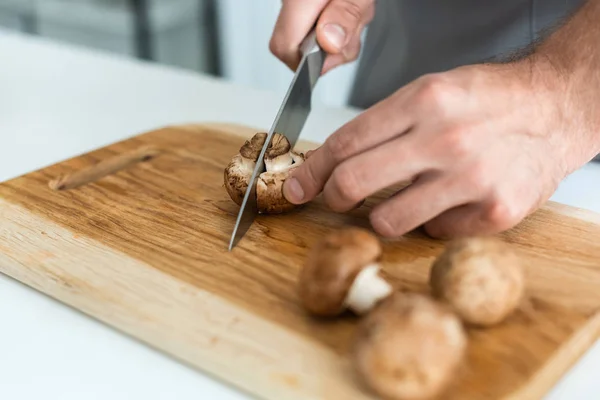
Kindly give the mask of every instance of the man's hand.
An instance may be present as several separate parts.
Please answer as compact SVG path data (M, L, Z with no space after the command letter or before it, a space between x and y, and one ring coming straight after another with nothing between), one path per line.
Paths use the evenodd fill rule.
M413 181L411 185L375 207L370 217L373 228L383 236L399 236L422 225L433 237L451 237L475 234L492 234L511 228L550 197L565 176L595 156L598 149L598 139L594 145L584 140L589 130L579 117L582 113L576 104L567 104L564 95L570 91L568 84L544 58L526 59L511 64L481 65L462 67L448 72L423 76L374 106L338 130L297 169L284 185L284 194L292 203L306 203L322 192L325 203L334 211L343 212L350 210L364 198L400 182Z
M325 73L340 65L356 60L360 52L361 46L360 36L364 28L373 18L375 0L282 0L282 7L269 44L271 52L291 69L295 70L301 58L299 46L316 22L317 40L325 52L329 54L325 62L322 73Z

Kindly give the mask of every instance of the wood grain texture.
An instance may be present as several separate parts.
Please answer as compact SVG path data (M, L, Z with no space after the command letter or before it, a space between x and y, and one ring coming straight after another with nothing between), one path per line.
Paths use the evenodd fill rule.
M368 211L390 191L369 198L363 207L348 214L333 214L318 200L290 214L260 217L231 254L226 249L238 208L223 189L223 168L254 129L231 126L187 126L159 129L0 184L0 271L6 274L258 397L269 399L375 398L359 384L345 358L358 319L348 314L337 320L317 320L308 316L299 306L295 282L308 248L333 228L350 225L368 227ZM598 215L551 202L500 238L514 245L527 262L529 301L526 308L498 327L487 330L470 329L468 358L456 381L442 399L529 399L542 397L596 339L600 331L600 256ZM445 244L415 231L400 240L384 240L383 273L398 290L426 291L429 266ZM52 191L48 181L144 146L156 147L158 156L69 191ZM305 150L315 146L304 142L299 147Z

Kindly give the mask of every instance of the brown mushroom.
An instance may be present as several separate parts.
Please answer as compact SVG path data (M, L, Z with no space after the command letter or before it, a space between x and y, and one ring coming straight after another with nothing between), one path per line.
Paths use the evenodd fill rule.
M298 206L288 202L283 195L282 187L291 170L301 164L305 158L303 154L292 151L290 144L286 137L276 132L272 138L271 142L265 153L264 161L266 170L257 177L256 188L256 198L259 213L272 214L286 212L298 207ZM240 148L239 154L235 155L225 169L224 174L224 184L229 195L236 204L241 205L259 155L267 137L267 133L257 133Z
M463 320L469 324L483 326L491 326L499 323L509 316L519 305L523 297L525 289L525 279L523 267L521 261L514 251L505 243L498 239L487 237L460 238L449 243L446 248L434 262L431 268L429 282L434 296L449 303Z
M365 385L379 396L386 399L418 400L431 398L440 394L451 382L464 358L467 342L467 337L460 320L448 307L424 295L413 293L403 294L396 292L381 303L359 323L352 349L351 357L355 369Z
M287 201L283 194L283 184L292 169L304 162L304 157L301 153L297 153L292 151L287 152L272 159L267 159L265 156L265 161L267 170L258 177L256 190L257 194L257 205L260 213L269 214L275 214L289 211L297 207L297 206Z
M378 239L370 232L360 228L351 227L335 231L317 242L310 252L298 280L299 297L303 305L310 313L320 316L336 316L348 309L357 314L363 314L372 309L377 302L389 295L392 291L391 285L379 275L380 268L379 263L382 253L382 248Z

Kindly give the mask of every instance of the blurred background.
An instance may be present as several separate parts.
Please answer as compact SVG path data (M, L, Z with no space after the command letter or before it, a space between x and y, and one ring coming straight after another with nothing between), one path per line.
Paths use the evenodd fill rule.
M268 44L282 0L0 0L0 30L10 30L43 37L50 40L135 58L220 77L235 83L261 89L272 90L284 95L293 74L268 51ZM357 62L332 71L319 81L314 99L315 103L331 106L346 106Z

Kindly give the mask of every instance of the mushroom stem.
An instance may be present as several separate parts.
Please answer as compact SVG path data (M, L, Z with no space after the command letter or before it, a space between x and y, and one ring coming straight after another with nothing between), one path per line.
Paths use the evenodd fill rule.
M373 308L375 304L392 293L393 287L379 275L380 266L377 264L370 264L363 269L356 277L349 291L345 301L345 306L360 315L364 314Z
M242 156L240 158L241 163L240 163L242 171L249 171L251 175L257 163L253 160Z
M284 171L288 169L292 166L293 161L294 161L292 156L290 152L283 154L272 159L264 159L266 171L271 172L277 172Z

